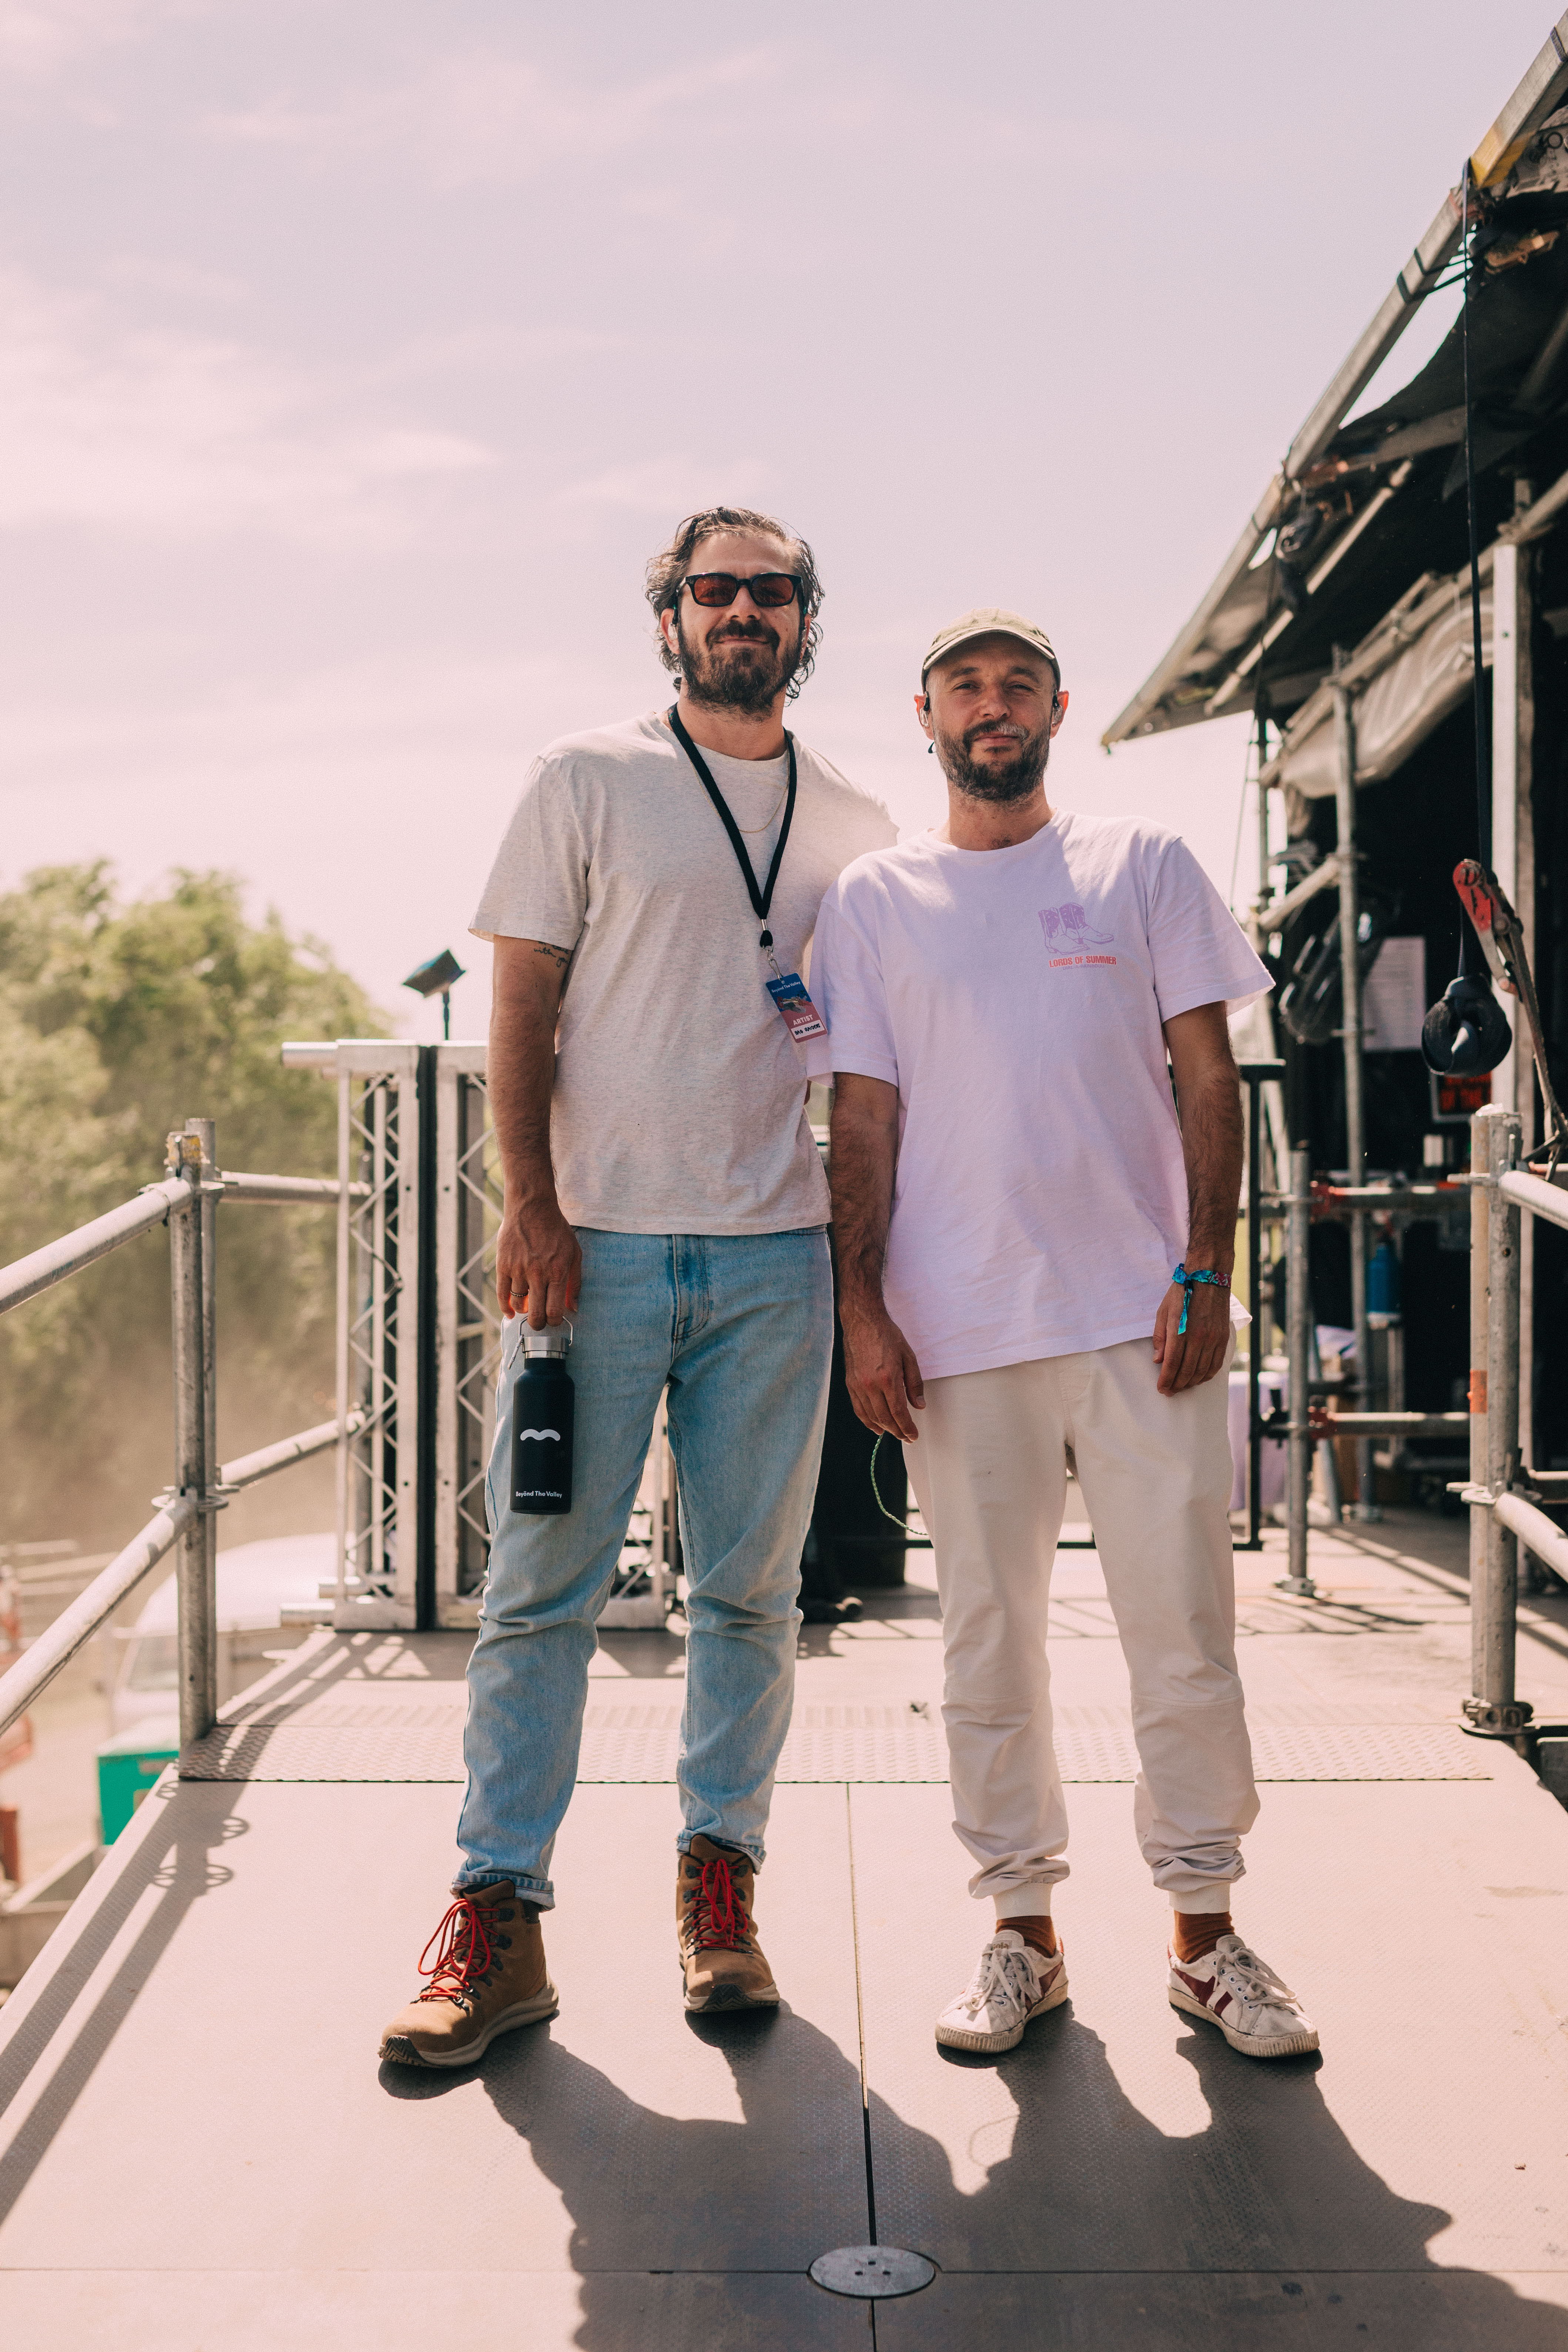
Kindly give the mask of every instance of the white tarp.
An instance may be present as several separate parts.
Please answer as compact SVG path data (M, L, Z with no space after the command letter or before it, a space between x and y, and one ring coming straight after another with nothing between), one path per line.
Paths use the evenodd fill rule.
M1355 697L1356 781L1360 786L1387 779L1471 690L1473 678L1471 608L1468 576L1460 575L1448 596L1434 603L1433 617L1417 638ZM1331 795L1336 787L1338 754L1333 713L1330 709L1299 742L1287 744L1273 779L1307 798ZM1481 593L1483 666L1490 667L1492 593L1489 581Z
M1426 941L1423 936L1396 936L1384 939L1363 984L1363 1042L1366 1051L1419 1051L1426 1006Z

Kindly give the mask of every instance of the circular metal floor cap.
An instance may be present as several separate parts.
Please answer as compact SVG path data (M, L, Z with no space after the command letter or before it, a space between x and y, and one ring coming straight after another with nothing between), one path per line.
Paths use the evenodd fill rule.
M837 2248L820 2256L810 2265L810 2276L818 2285L837 2294L865 2299L894 2298L917 2292L932 2283L936 2266L919 2253L886 2246L864 2245Z

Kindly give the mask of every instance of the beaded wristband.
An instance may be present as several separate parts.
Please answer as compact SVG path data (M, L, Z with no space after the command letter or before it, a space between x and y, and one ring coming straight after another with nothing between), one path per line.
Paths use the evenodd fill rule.
M1206 1284L1227 1290L1231 1287L1229 1277L1212 1270L1187 1270L1184 1262L1177 1265L1172 1276L1173 1284L1181 1286L1184 1290L1184 1303L1176 1336L1184 1336L1187 1328L1188 1316L1194 1287L1199 1284Z

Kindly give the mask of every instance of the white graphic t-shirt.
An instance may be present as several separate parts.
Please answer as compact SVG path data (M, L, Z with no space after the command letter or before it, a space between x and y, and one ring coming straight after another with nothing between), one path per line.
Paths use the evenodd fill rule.
M937 1377L1114 1345L1152 1334L1156 1312L1186 1244L1188 1188L1161 1022L1222 999L1233 1010L1267 992L1272 979L1181 838L1143 820L1097 821L1061 811L1027 843L983 853L954 848L928 833L857 859L829 889L816 920L812 992L828 1023L833 1070L875 1076L899 1087L900 1136L885 1282L887 1305L929 1377Z

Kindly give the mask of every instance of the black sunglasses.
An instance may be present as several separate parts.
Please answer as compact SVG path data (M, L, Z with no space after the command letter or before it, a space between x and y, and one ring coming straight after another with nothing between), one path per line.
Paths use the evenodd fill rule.
M764 608L785 607L796 600L801 583L796 576L783 572L768 572L748 576L715 572L687 575L682 584L689 589L697 604L717 609L732 604L742 586L749 591L754 604Z

